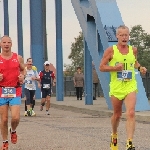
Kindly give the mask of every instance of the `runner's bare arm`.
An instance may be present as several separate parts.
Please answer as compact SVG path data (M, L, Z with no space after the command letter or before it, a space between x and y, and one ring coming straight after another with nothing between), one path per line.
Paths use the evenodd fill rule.
M41 88L41 80L39 81L37 81L38 87L39 88Z
M25 68L24 70L24 76L28 75L27 74L27 72Z
M23 75L24 73L25 66L24 61L22 57L23 56L18 55L18 59L20 64L20 70Z
M137 48L133 47L133 51L136 59L135 66L134 64L135 69L137 69L144 75L147 71L147 69L146 68L141 66L139 62L137 60Z
M133 47L133 52L135 56L136 60L134 67L135 69L139 69L137 68L141 66L137 60L137 48L135 47Z
M119 63L115 66L110 66L108 65L109 61L113 58L113 49L114 48L110 47L106 49L104 53L103 57L101 61L99 69L101 70L99 71L106 72L115 71L119 71L123 70L123 65Z

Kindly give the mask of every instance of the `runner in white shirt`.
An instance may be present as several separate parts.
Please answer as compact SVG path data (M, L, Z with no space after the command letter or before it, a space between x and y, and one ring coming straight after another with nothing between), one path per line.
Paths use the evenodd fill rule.
M28 62L27 63L27 67L25 73L25 89L24 87L26 99L27 113L25 116L34 116L35 114L33 110L32 111L33 100L34 94L35 96L36 85L35 81L39 81L40 79L37 71L33 70L32 67L32 63Z

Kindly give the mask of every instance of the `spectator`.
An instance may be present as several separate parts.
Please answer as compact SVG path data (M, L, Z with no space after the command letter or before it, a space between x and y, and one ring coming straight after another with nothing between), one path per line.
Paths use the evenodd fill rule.
M74 77L73 81L74 79L74 85L76 89L76 93L77 99L78 101L80 97L80 100L82 100L82 96L84 83L84 76L82 72L81 71L81 67L77 67L77 72L75 72Z
M97 72L96 72L94 64L92 64L93 70L93 100L96 100L96 96L97 94L96 95L97 92L99 80L98 77Z

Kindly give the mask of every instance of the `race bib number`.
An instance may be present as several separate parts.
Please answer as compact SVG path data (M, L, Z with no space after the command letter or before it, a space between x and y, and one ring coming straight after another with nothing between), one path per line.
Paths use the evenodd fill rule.
M1 97L16 97L16 88L10 87L4 87L6 88L2 88L2 93Z
M124 70L120 72L117 72L117 78L118 80L129 81L132 79L132 72L127 70Z
M49 89L50 88L50 84L43 84L43 88L45 88Z
M33 86L32 81L30 80L26 80L25 83L27 87L32 88Z

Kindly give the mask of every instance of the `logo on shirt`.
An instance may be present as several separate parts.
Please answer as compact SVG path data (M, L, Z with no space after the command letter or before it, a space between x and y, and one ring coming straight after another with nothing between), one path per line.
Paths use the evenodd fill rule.
M130 63L130 67L133 67L133 63Z
M0 59L0 63L3 63L2 59L1 61Z
M11 60L14 62L18 62L18 60L16 59Z

